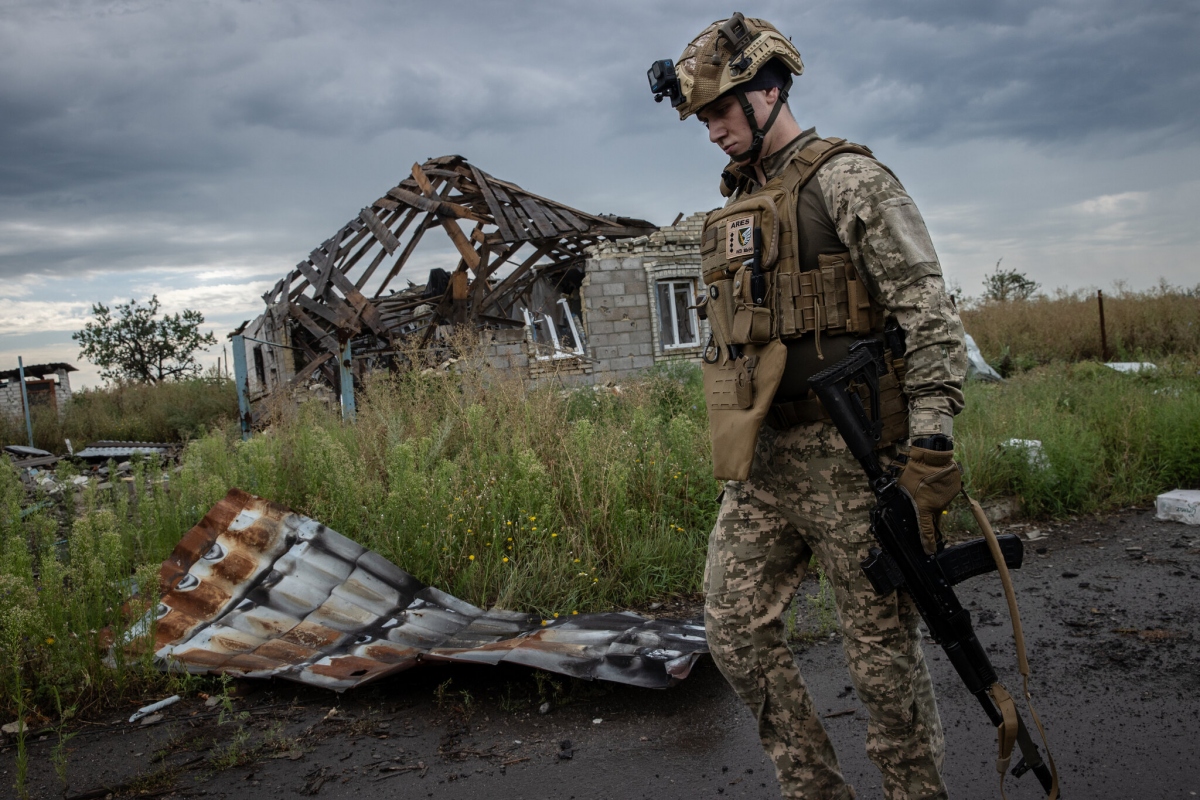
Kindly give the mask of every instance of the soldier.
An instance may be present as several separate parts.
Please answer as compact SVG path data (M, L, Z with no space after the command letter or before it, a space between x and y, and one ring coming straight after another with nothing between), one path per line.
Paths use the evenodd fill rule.
M936 545L938 517L960 484L952 450L952 418L962 409L966 360L962 325L945 291L940 265L921 216L900 182L863 147L800 129L786 101L792 80L803 68L798 50L769 23L737 14L706 27L685 49L678 62L657 61L648 74L657 99L669 98L683 120L695 114L730 160L720 183L728 204L708 215L700 252L706 290L698 303L712 330L703 365L717 478L729 479L710 541L704 579L706 630L710 649L721 672L756 716L760 735L786 798L853 798L786 641L782 617L814 556L832 585L843 644L855 690L869 714L867 753L882 772L886 798L944 798L944 738L917 626L919 615L907 594L876 595L859 565L872 544L867 515L874 502L862 471L807 386L808 377L843 358L853 341L870 335L885 341L892 369L882 380L884 429L881 454L903 471L900 481L915 502L928 552Z

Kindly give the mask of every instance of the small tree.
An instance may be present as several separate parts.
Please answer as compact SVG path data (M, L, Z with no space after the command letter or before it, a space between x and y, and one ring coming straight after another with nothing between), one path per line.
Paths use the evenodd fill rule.
M1001 258L996 264L994 271L985 277L983 299L1004 302L1012 300L1028 300L1041 285L1016 270L1000 270Z
M150 383L196 376L202 368L195 358L195 352L217 344L213 333L200 334L199 327L205 320L200 312L189 309L155 320L161 305L155 294L145 306L132 299L129 303L115 305L116 317L110 308L100 303L93 304L92 311L95 321L87 323L83 330L72 333L72 338L80 343L82 356L101 368L101 376L106 380L127 380Z

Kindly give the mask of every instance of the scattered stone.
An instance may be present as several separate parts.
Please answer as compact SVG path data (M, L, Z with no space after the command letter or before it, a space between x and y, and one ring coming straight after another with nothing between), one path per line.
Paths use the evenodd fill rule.
M26 724L22 721L18 720L13 722L0 726L0 732L9 735L15 735L24 732L26 729Z
M1156 519L1167 521L1175 521L1190 525L1200 525L1200 490L1176 490L1157 496L1156 501Z
M155 713L143 718L140 723L143 727L157 724L163 721L164 715L160 713Z
M1069 571L1065 571L1062 573L1062 577L1067 579L1074 578L1078 577L1078 573L1073 572Z
M548 701L541 704L538 709L539 713L543 715L548 714L551 709L551 705Z

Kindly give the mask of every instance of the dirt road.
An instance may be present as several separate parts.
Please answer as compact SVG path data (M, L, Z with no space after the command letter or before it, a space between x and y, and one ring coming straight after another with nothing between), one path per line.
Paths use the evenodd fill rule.
M706 658L685 682L665 692L570 682L515 668L426 668L341 696L285 683L241 682L229 715L192 698L167 709L161 723L147 727L126 723L129 712L87 725L69 745L68 797L147 796L271 797L276 796L447 798L779 798L773 771L758 747L751 718ZM1200 529L1155 521L1148 511L1130 511L1102 520L1083 520L1044 529L1044 536L1028 543L1026 566L1015 574L1031 652L1038 710L1047 724L1067 799L1190 798L1200 794ZM879 776L862 749L867 719L848 683L840 643L829 640L797 646L799 662L859 799L880 799ZM998 798L993 734L976 702L966 693L935 644L927 647L948 739L947 780L953 798ZM998 580L978 577L959 594L974 613L978 631L1010 689L1020 689ZM52 735L30 744L30 794L38 799L64 796L51 764ZM16 755L11 743L0 753L3 793L13 785ZM1009 798L1040 797L1033 776L1009 783Z

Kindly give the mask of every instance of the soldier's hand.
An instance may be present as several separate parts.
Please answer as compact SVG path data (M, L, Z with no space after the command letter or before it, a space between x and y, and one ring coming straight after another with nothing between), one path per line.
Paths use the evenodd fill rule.
M927 555L936 554L940 535L940 515L961 488L961 467L954 461L953 445L946 436L915 439L909 451L907 462L897 480L900 487L912 500L916 509L923 547Z

